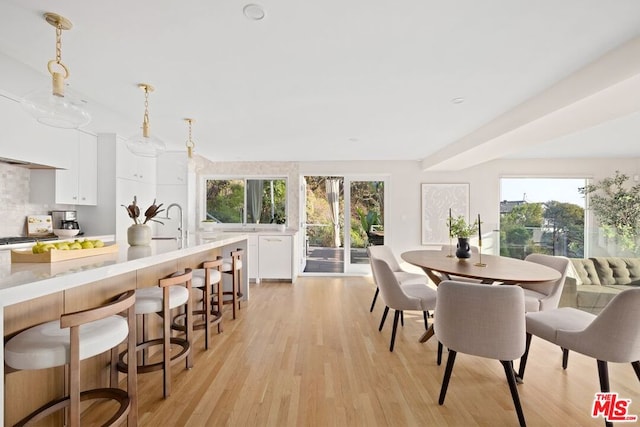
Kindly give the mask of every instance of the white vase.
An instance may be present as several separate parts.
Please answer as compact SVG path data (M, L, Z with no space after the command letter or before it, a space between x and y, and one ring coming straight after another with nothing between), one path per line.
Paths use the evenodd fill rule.
M134 224L129 227L127 231L127 239L130 246L142 246L149 245L151 241L151 227L145 224Z

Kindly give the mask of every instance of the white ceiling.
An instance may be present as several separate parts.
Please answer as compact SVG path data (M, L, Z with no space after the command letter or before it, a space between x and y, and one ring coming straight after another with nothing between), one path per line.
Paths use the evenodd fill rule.
M188 133L184 117L195 117L193 132L197 152L213 160L229 161L240 160L422 160L424 169L457 168L502 156L525 157L640 156L638 116L640 88L640 2L636 0L542 0L531 2L508 0L390 0L266 0L259 3L267 13L263 20L251 21L241 13L247 3L230 0L116 0L99 2L82 0L3 0L0 4L0 52L37 71L38 84L47 85L46 62L54 57L54 29L41 18L45 11L58 13L73 21L74 29L63 33L63 60L71 70L69 86L84 96L93 114L92 131L115 131L124 136L137 132L142 120L143 94L136 86L140 81L152 84L157 89L150 97L151 131L175 149L182 149ZM29 86L5 78L0 88L22 97ZM107 119L103 107L114 112ZM461 96L464 103L451 102Z

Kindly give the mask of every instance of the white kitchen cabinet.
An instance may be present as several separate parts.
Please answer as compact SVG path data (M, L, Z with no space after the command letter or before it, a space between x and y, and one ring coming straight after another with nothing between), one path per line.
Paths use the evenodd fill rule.
M74 131L74 145L66 154L71 161L69 169L32 169L30 182L31 186L30 198L33 202L46 203L95 206L97 202L97 142L95 136L79 131Z
M158 185L187 185L188 159L187 155L185 151L173 151L163 153L158 156L156 164L156 176Z
M124 142L118 140L116 150L116 177L121 178L128 179L133 181L151 183L155 185L156 181L156 159L151 157L145 157L137 156L129 151Z
M248 272L249 278L258 281L258 235L248 235Z
M18 101L0 95L0 114L2 118L2 143L0 143L0 157L13 160L58 168L71 168L72 160L69 155L75 148L77 130L59 129L41 124L24 112Z
M292 280L293 276L293 236L284 234L262 235L258 235L258 279L285 279Z

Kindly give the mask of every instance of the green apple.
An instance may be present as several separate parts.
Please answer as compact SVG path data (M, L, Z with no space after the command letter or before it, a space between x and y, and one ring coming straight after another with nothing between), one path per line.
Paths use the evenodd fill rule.
M82 249L90 249L94 248L94 247L91 241L84 240L81 244Z
M104 246L104 242L101 240L93 240L92 243L94 248L100 248Z
M56 249L61 250L69 250L69 243L67 242L57 242L59 243L55 243Z
M69 249L74 250L82 249L82 246L77 240L69 245Z
M55 245L49 243L44 245L43 245L41 249L43 253L44 252L48 252L53 249L56 249Z

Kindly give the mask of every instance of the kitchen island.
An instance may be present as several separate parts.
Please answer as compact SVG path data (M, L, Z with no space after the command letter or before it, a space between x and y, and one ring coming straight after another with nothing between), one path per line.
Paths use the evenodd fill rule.
M184 268L197 268L202 261L212 259L219 255L227 256L231 249L242 248L247 250L247 236L243 234L225 233L216 235L208 234L190 235L184 240L153 240L151 245L131 247L125 242L117 242L118 252L54 263L3 263L0 267L0 311L3 317L0 328L4 337L30 326L59 318L63 314L99 305L127 290L156 285L157 279ZM43 371L21 371L4 375L4 346L0 355L4 386L0 392L4 404L0 408L0 418L3 424L14 423L28 412L27 404L32 409L62 393L63 385L62 368ZM106 373L104 361L98 361L92 372L84 376L82 383L90 387L103 381ZM243 293L247 299L249 295L247 272L243 268Z

